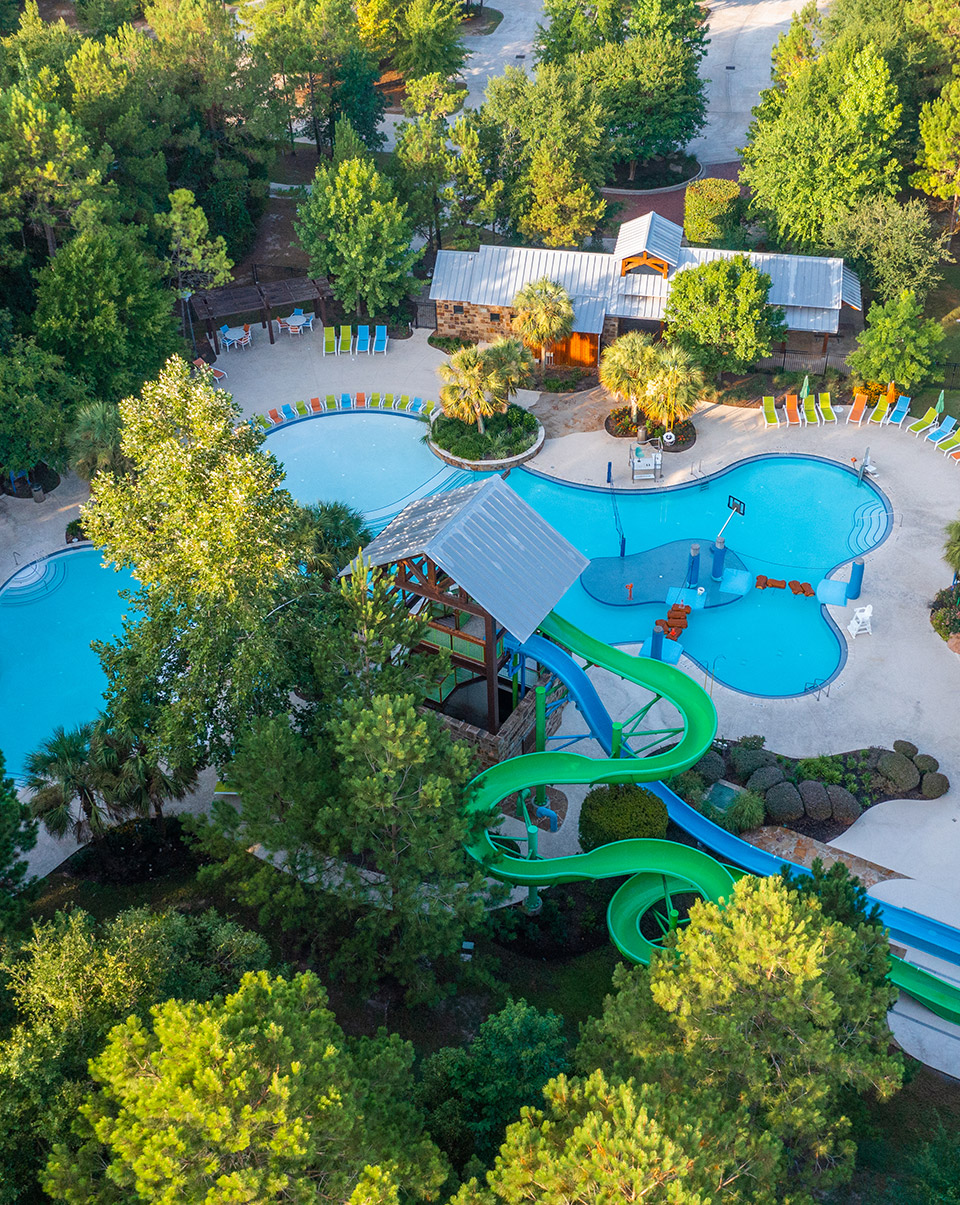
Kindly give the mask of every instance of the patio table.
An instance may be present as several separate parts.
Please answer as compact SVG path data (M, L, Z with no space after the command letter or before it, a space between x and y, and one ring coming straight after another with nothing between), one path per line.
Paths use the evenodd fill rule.
M302 315L288 317L283 320L287 327L299 329L310 322L310 316Z
M244 330L243 326L230 327L225 333L225 338L231 341L230 346L244 338L246 333Z

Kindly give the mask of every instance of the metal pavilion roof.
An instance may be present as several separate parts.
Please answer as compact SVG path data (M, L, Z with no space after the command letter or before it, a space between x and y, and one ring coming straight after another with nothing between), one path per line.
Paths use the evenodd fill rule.
M619 230L613 256L619 262L629 257L646 253L650 256L663 261L671 266L676 266L679 261L683 232L681 226L652 211L647 214L622 224Z
M417 555L427 555L519 641L527 640L588 565L588 560L538 514L497 475L480 482L411 503L363 550L362 559L375 565L385 565Z
M432 300L447 300L482 306L509 308L522 285L543 276L559 281L570 295L575 311L574 331L600 334L605 316L661 321L672 281L678 271L717 259L743 255L771 278L770 303L784 308L788 329L830 334L838 331L841 306L862 307L859 278L840 259L681 246L682 228L653 212L621 226L614 254L604 253L484 246L475 253L439 251L430 296ZM671 265L667 280L655 272L632 272L620 277L621 260L645 251Z

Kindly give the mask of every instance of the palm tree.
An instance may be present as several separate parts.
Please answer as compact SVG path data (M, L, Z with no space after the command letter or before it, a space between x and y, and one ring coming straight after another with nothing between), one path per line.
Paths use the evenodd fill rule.
M166 800L182 800L196 784L198 773L196 765L164 766L150 750L143 736L127 729L110 729L102 717L94 731L91 748L104 793L112 801L114 811L146 816L152 811L158 819L163 820L163 806Z
M445 415L469 424L476 423L480 435L485 434L484 419L507 409L507 386L499 371L487 363L484 356L476 347L466 347L454 354L448 364L441 365L438 371L444 382L439 392L440 402Z
M600 382L607 390L622 400L629 403L633 422L637 422L639 405L646 402L649 384L656 374L660 357L649 336L638 331L625 334L606 347L601 356L599 371Z
M676 422L688 418L694 411L701 397L705 384L703 373L689 354L682 347L666 344L656 348L658 362L654 376L648 381L646 395L643 401L643 408L649 418L670 430Z
M113 403L102 401L93 401L85 405L78 411L68 439L68 451L72 468L84 481L91 481L98 471L106 471L119 474L128 471L130 463L121 448L121 431L122 425L118 407Z
M948 523L945 529L946 539L943 551L944 559L953 572L955 577L960 576L960 518Z
M370 539L370 533L361 514L344 502L310 504L297 507L287 530L287 545L309 573L333 578Z
M542 377L546 354L558 343L571 335L574 314L570 297L562 284L543 277L536 281L525 284L513 299L512 307L515 312L512 325L514 330L529 346L538 349Z
M528 385L534 364L533 356L521 339L508 336L501 336L480 353L485 364L497 372L504 382L507 400L520 389Z
M95 725L87 723L68 730L58 726L44 743L27 758L27 784L32 794L30 805L33 814L54 837L63 837L71 827L77 841L101 837L122 812L110 788L111 768L105 765L104 750L95 732ZM75 814L73 808L76 802L80 810Z

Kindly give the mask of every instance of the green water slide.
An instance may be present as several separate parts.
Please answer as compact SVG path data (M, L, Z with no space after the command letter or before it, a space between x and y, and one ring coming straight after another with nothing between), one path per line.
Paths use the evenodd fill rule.
M648 963L654 944L640 932L639 922L647 914L654 926L669 927L671 896L692 892L716 901L730 894L733 880L728 870L708 854L674 842L640 839L610 843L588 853L548 859L529 859L513 854L488 833L482 833L467 849L491 877L520 886L542 886L631 875L610 901L607 919L611 935L620 952L633 961ZM669 778L694 764L710 746L716 731L716 712L707 694L681 671L659 662L639 659L587 635L552 613L540 628L544 634L590 661L667 699L681 712L683 726L679 741L669 751L644 758L594 758L567 752L529 753L498 764L476 778L470 809L488 814L508 795L553 783L614 784ZM578 694L578 704L588 711L592 729L612 728L610 718L595 692L585 689ZM535 657L537 637L523 646ZM666 910L656 910L666 900Z

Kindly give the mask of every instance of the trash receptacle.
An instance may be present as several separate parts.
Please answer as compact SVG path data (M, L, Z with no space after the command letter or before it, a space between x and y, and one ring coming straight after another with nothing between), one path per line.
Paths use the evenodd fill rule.
M45 499L45 494L42 485L38 484L31 484L32 493L34 501L41 504Z

